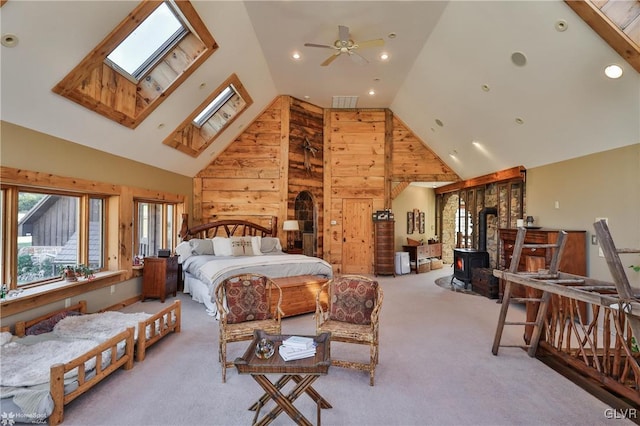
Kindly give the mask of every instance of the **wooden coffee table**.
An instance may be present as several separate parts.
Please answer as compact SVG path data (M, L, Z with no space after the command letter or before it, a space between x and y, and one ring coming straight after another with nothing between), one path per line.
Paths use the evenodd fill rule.
M309 425L313 424L294 407L293 403L300 395L307 393L317 404L317 424L320 425L321 409L333 407L310 385L322 375L327 375L330 364L330 333L323 333L313 337L316 343L316 352L315 356L298 360L284 361L279 354L278 348L289 335L270 335L261 330L256 330L254 334L254 338L243 356L233 361L239 374L250 374L259 385L264 389L265 393L249 410L256 411L253 422L254 425L266 425L270 423L283 411L299 425ZM267 338L275 343L275 353L268 359L259 359L255 353L255 347L258 341L263 338ZM261 409L270 398L277 404L272 410L257 421ZM291 379L296 383L295 387L285 396L281 390ZM266 376L268 374L279 374L282 376L273 384Z

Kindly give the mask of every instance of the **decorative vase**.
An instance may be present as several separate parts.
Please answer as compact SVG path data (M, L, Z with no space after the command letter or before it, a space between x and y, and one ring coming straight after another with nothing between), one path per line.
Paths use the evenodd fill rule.
M256 356L261 359L268 359L274 354L275 350L275 346L274 342L265 338L261 338L257 343L255 349Z

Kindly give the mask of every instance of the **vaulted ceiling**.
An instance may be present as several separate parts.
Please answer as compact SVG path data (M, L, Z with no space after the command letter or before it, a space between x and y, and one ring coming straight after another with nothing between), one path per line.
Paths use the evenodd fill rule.
M52 92L52 88L116 27L138 3L130 1L7 1L0 9L1 34L14 34L19 43L14 47L1 47L0 119L51 135L191 177L211 162L278 95L287 94L330 109L333 96L356 96L358 108L389 108L464 179L520 165L530 168L640 142L640 74L618 53L563 1L193 1L193 5L220 47L215 53L135 129L126 128ZM235 72L250 95L254 103L196 159L161 143L218 86ZM386 45L359 50L369 63L362 65L343 55L327 66L319 65L334 51L308 47L303 43L332 44L338 37L338 25L348 26L355 42L383 38ZM612 62L623 66L623 76L615 81L604 76L603 69ZM627 24L632 34L640 26L638 17ZM388 61L378 59L381 52L389 53ZM627 0L630 11L640 2ZM296 61L291 56L295 50L302 56Z

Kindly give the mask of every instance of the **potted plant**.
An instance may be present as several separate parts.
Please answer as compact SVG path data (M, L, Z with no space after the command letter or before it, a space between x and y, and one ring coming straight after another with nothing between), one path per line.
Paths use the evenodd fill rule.
M74 265L67 265L63 268L62 277L68 282L75 282L77 281L77 277L76 268Z

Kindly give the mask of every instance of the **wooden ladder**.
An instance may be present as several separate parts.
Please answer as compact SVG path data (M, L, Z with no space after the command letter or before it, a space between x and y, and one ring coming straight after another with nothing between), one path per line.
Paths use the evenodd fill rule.
M640 249L635 249L623 248L617 249L612 238L607 224L604 219L594 223L594 226L599 243L614 281L618 295L620 299L619 308L626 316L632 332L636 339L640 339L640 318L629 314L629 310L624 305L634 300L637 301L633 293L619 255L625 253L640 253Z
M534 357L544 328L544 322L551 295L549 291L544 291L540 297L532 297L516 298L511 296L511 291L512 283L506 280L501 308L499 316L497 328L492 349L492 354L497 355L499 347L517 347L527 349L529 357ZM525 244L526 228L520 226L517 233L516 240L509 268L509 272L515 274L527 275L533 278L552 279L557 277L559 264L566 241L567 233L564 231L559 231L557 239L555 243L540 244ZM552 249L553 253L548 272L543 275L536 273L519 273L518 268L523 248L540 249ZM533 326L533 331L531 339L528 345L500 345L505 324L506 325L516 325ZM538 310L535 321L506 321L508 309L511 303L527 303L525 302L539 303Z

